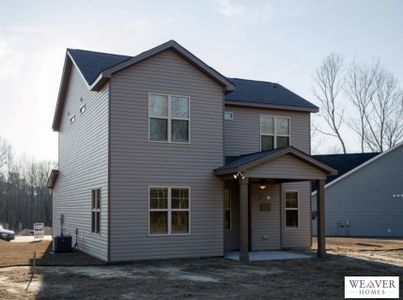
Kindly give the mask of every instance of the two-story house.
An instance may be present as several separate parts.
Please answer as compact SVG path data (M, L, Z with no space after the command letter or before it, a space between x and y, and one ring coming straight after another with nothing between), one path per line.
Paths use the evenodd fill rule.
M109 262L184 257L223 256L225 251L240 250L240 260L247 261L249 251L291 248L309 248L311 244L311 180L318 180L319 240L319 255L324 254L323 185L327 175L335 174L335 170L310 157L310 113L316 112L319 108L278 84L225 77L174 41L168 42L133 57L71 49L67 50L62 78L52 128L59 133L59 166L50 176L48 186L53 189L53 235L60 235L62 218L64 234L77 235L77 247L84 252Z

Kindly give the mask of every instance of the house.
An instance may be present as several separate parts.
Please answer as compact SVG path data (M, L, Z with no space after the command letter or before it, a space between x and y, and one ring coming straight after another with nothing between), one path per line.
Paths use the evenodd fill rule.
M279 84L225 77L174 41L170 41L133 57L78 50L68 48L52 127L59 136L59 165L49 178L49 188L53 189L53 233L60 235L62 225L64 234L77 235L77 247L83 251L108 262L187 257L223 256L225 251L239 250L241 261L248 261L250 251L290 248L309 248L311 244L311 181L317 181L322 189L327 176L337 173L334 169L310 157L310 114L318 111L317 107ZM324 235L320 234L319 256L325 254ZM317 200L323 205L323 192ZM324 222L319 222L322 234ZM321 206L321 217L325 209Z
M325 155L313 156L318 160L338 170L342 175L334 178L325 185L326 197L326 211L325 215L326 235L331 236L391 237L403 237L403 149L403 142L386 151L379 153ZM316 190L312 194L312 209L316 211ZM316 220L313 220L312 229L314 235L316 235Z

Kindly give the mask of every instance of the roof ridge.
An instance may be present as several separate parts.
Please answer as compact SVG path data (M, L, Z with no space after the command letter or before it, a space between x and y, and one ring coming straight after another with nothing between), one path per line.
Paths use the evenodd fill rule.
M379 154L382 152L366 152L362 153L358 152L353 152L355 153L335 153L331 154L333 153L327 154L315 154L311 156L335 156L352 155L366 155L375 154Z
M118 56L122 56L130 58L134 56L132 56L123 54L119 54L104 52L89 50L83 49L79 49L67 48L68 51L72 51L70 50L77 51L85 52L89 53L93 53L107 55Z
M227 77L230 81L231 79L240 80L251 81L256 82L267 83L280 85L280 86L282 85L276 82L268 81L261 80L249 79L244 78L232 77Z

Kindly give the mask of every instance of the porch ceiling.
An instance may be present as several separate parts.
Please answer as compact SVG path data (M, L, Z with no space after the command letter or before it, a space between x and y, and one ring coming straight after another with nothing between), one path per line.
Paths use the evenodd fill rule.
M293 147L286 147L272 150L243 155L236 158L231 162L213 171L216 176L226 176L235 174L242 171L247 178L265 178L281 180L309 180L324 179L328 176L337 174L336 170L320 162L309 155Z

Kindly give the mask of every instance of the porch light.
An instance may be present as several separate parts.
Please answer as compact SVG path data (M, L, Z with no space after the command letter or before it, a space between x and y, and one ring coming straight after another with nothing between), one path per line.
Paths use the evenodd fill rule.
M235 174L234 173L233 178L236 179L240 178L245 179L245 176L243 172L239 172Z
M265 180L261 180L259 186L260 189L263 190L267 188L267 186Z

